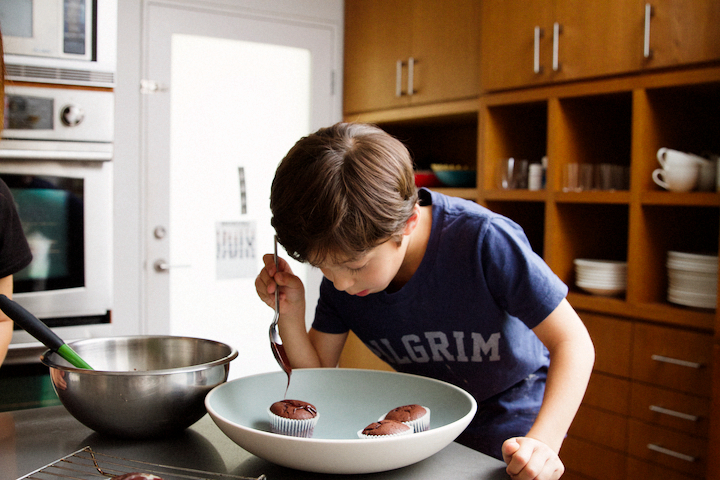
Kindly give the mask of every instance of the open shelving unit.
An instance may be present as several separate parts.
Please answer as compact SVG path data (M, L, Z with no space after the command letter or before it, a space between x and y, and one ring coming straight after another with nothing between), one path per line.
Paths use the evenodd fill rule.
M676 480L720 476L720 460L710 453L720 437L720 325L716 309L698 309L667 301L668 278L666 265L668 250L717 254L720 243L720 192L667 193L652 182L652 171L660 166L655 155L661 146L699 154L720 152L720 66L707 66L580 81L484 94L475 99L357 114L345 120L375 123L407 143L419 168L426 168L433 162L477 165L477 188L440 188L435 190L476 201L522 225L533 248L570 288L568 299L588 327L596 348L596 366L586 397L561 452L568 478L648 478L655 475ZM574 263L576 257L628 261L627 291L620 296L595 296L575 287ZM620 165L630 173L626 190L563 191L563 171L568 163ZM546 183L541 191L500 189L497 180L500 160L510 157L538 162L547 155ZM647 415L649 403L665 402L681 412L689 408L699 421L678 423L655 413ZM696 369L662 365L650 359L657 355L682 358L702 366ZM681 459L647 448L655 442L687 459ZM348 358L366 347L351 337ZM378 362L368 368L390 368Z

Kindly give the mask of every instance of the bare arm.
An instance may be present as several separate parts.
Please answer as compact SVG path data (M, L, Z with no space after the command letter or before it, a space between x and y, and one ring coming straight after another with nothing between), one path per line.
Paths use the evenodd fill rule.
M0 365L3 363L12 337L13 329L13 323L4 313L0 311ZM13 276L10 275L0 279L0 294L3 294L9 298L12 298L13 290Z
M293 274L287 262L279 257L277 272L272 255L265 255L263 259L265 266L256 279L256 290L261 299L270 306L274 308L274 296L276 288L280 288L279 304L280 314L278 325L284 348L292 368L307 368L336 367L348 334L326 334L312 329L308 333L305 322L305 296L304 287L301 280Z
M507 440L503 446L503 454L508 465L508 472L514 478L522 479L529 478L556 479L564 472L564 467L558 456L562 443L580 405L588 383L594 362L594 347L584 324L567 301L563 300L559 306L542 322L533 330L548 349L550 356L550 363L543 402L535 422L525 437Z

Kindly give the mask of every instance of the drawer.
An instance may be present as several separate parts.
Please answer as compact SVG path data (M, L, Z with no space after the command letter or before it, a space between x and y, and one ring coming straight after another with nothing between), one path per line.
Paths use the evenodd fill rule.
M583 321L594 343L596 356L594 367L595 371L626 377L630 377L630 363L632 348L632 322L605 316L584 312L578 312Z
M702 439L660 427L643 423L631 418L628 423L629 427L629 434L628 453L632 456L653 464L666 467L685 474L701 477L705 474L706 466L707 441Z
M627 474L625 478L629 480L655 479L670 480L698 480L698 478L694 476L690 476L672 471L663 466L649 463L632 458L627 458ZM562 480L566 480L564 475Z
M634 328L634 343L632 369L632 378L656 385L709 398L711 394L711 379L710 370L712 355L712 339L711 335L674 328L635 323Z
M629 380L614 377L597 372L593 372L588 385L586 393L583 400L583 405L591 406L610 411L617 414L626 415L630 415L630 398L631 384Z
M709 428L710 400L708 399L633 382L631 390L631 416L642 421L680 431L696 436L707 437Z
M623 453L616 451L588 442L579 439L568 437L564 442L560 452L560 457L569 473L583 475L589 478L597 480L620 479L624 478L626 466L626 457Z
M627 418L619 415L589 407L583 405L579 409L577 414L568 432L569 435L618 450L626 451L627 445Z

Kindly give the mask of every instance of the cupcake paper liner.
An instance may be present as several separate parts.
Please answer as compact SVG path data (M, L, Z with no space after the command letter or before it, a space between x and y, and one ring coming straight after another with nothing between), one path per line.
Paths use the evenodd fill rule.
M320 416L318 413L314 418L306 419L292 419L281 417L275 414L268 409L268 413L270 420L272 433L280 434L289 436L310 438L313 434L315 426Z
M364 439L379 439L393 437L398 437L413 434L414 430L411 428L403 432L398 433L394 434L378 435L366 435L362 433L364 429L359 430L357 434L359 438Z
M431 412L428 407L422 406L426 411L425 415L417 419L411 421L401 422L411 427L414 433L417 433L425 431L429 429ZM379 421L384 420L386 415L379 418Z

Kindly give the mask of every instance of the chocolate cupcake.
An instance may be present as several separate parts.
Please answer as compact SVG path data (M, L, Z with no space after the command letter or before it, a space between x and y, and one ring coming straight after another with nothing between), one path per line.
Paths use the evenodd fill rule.
M358 437L372 439L406 435L413 433L413 428L401 422L393 420L382 420L380 421L371 423L362 430L358 432Z
M298 400L282 400L272 404L268 410L271 424L271 432L290 436L301 437L312 437L315 426L319 418L319 415L316 408L310 403Z
M383 417L381 419L393 420L401 422L411 427L415 433L423 432L429 429L430 421L430 409L426 407L415 404L411 404L398 407L390 411Z

